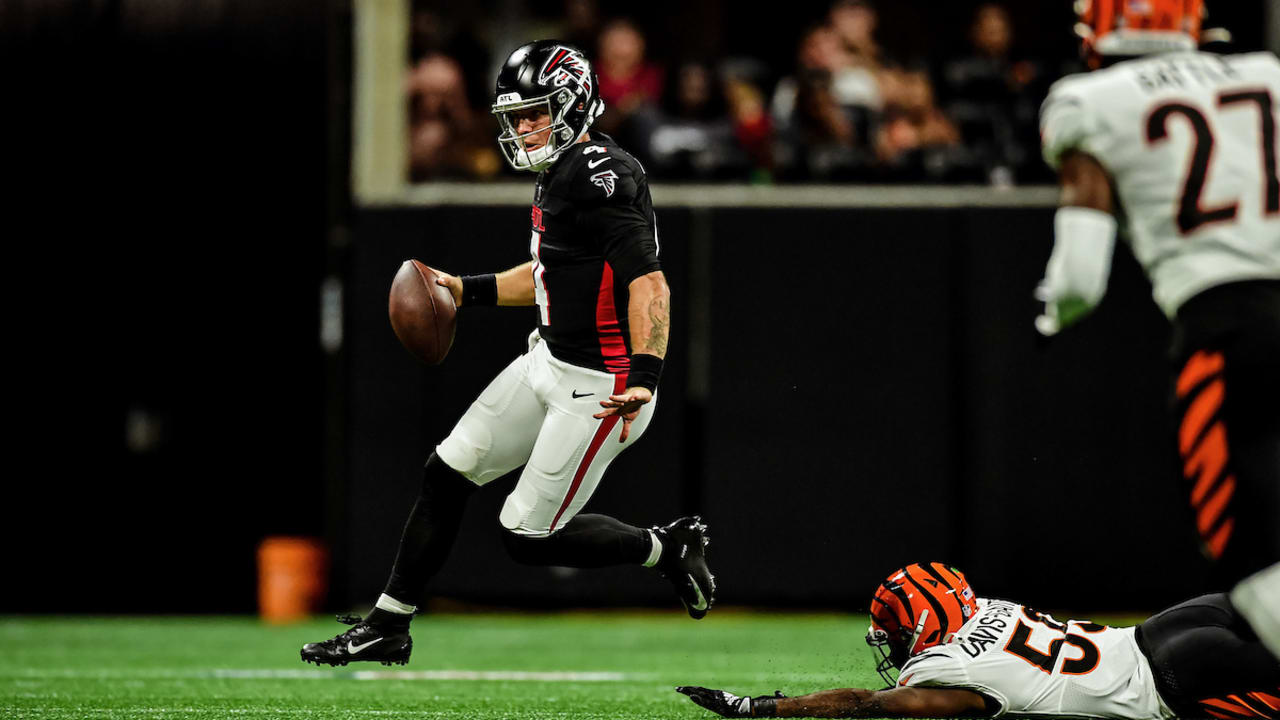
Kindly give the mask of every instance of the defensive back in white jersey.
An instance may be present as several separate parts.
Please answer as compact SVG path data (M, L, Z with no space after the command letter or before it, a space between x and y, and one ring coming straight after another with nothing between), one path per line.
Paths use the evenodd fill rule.
M1060 623L1052 617L1011 602L981 598L978 613L964 624L951 642L930 649L912 658L900 669L899 686L961 688L979 691L1001 704L996 716L1034 716L1112 718L1131 720L1164 720L1175 715L1159 698L1149 663L1136 645L1133 628L1113 628L1075 620Z
M1078 150L1096 158L1111 176L1123 211L1122 223L1135 254L1152 281L1156 301L1171 319L1183 302L1205 289L1232 281L1280 277L1280 176L1277 169L1277 124L1280 120L1280 61L1271 53L1224 55L1180 51L1123 62L1106 69L1061 79L1053 86L1040 114L1044 157L1055 169L1067 151Z

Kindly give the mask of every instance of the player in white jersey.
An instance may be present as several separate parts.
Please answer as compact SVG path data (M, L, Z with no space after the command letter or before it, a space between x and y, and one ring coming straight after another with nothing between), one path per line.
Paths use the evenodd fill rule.
M1049 336L1087 314L1104 296L1116 234L1124 237L1152 283L1155 301L1174 323L1173 403L1186 488L1206 554L1216 562L1224 588L1237 583L1231 599L1280 658L1280 176L1276 128L1280 121L1280 60L1268 52L1224 56L1196 51L1203 0L1085 0L1079 9L1086 50L1097 70L1056 82L1043 106L1041 124L1045 160L1059 172L1063 194L1055 222L1055 246L1037 295L1047 306L1036 327Z
M1207 595L1166 610L1135 627L1108 627L1081 620L1059 621L1046 614L1012 602L977 597L960 570L938 563L919 563L897 570L877 588L872 600L867 642L878 652L878 671L890 686L884 690L836 689L799 696L740 696L724 691L692 686L676 688L699 705L726 717L1053 717L1164 720L1171 718L1280 718L1280 663L1260 644L1223 595Z

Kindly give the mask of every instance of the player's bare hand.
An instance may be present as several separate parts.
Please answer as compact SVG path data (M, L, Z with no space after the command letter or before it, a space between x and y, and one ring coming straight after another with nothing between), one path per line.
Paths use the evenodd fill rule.
M437 284L448 288L453 296L456 307L462 307L462 281L460 277L454 276L437 269Z
M603 419L613 415L618 415L622 418L623 426L619 442L625 442L629 435L631 423L636 419L641 408L646 404L652 401L652 394L647 388L641 387L626 388L622 394L610 395L608 399L599 403L605 410L592 416L598 419Z

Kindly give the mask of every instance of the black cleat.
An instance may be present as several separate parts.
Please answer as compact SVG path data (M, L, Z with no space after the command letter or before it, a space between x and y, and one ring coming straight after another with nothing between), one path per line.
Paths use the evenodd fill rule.
M301 660L319 665L344 666L350 662L363 661L376 661L386 665L405 665L409 660L413 644L406 625L402 628L384 628L372 625L357 616L339 616L337 620L354 627L326 641L304 645L300 652Z
M652 529L662 544L662 553L655 567L661 575L672 582L680 599L693 619L702 619L713 605L715 597L715 579L706 564L704 547L710 542L706 534L707 528L698 516L679 518L665 527Z

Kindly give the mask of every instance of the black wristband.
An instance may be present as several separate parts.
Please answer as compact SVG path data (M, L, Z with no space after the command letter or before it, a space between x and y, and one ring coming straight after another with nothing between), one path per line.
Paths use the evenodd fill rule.
M627 381L627 387L644 387L652 393L656 392L663 366L663 359L655 355L644 353L637 353L630 356L630 368Z
M752 715L755 717L775 717L777 712L776 705L776 699L771 697L753 699L752 704Z
M492 306L497 305L498 295L496 274L471 275L461 276L462 286L462 306Z

